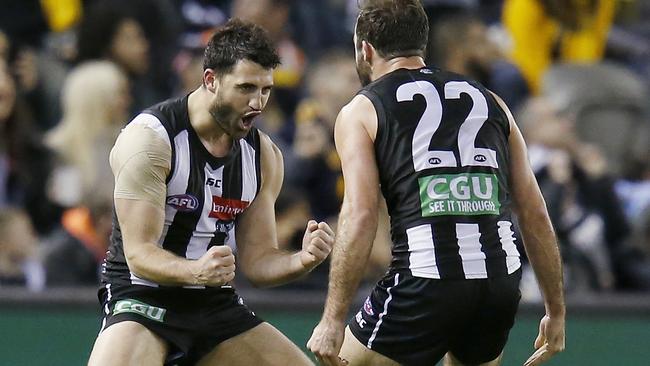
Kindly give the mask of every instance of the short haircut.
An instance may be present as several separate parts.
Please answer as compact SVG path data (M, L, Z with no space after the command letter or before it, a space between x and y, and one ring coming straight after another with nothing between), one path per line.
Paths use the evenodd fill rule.
M381 57L390 59L396 57L420 56L424 57L429 31L428 19L420 0L359 0L360 12L356 26L357 45L359 49L360 42L365 40L375 48Z
M275 48L266 31L257 25L237 19L231 19L225 24L216 30L216 31L209 41L204 53L204 70L209 68L214 70L218 74L225 74L230 72L239 60L248 60L256 63L266 69L273 69L280 64L280 59Z

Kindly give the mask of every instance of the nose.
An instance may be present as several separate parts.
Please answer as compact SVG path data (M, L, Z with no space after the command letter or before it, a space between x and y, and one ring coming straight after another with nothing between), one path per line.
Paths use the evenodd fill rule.
M261 90L252 95L249 101L249 107L254 110L261 110L262 108L263 101L262 100L262 94Z

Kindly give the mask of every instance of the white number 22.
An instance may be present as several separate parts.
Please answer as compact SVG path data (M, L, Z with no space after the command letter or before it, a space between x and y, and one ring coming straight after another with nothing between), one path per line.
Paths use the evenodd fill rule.
M420 171L425 169L441 167L457 167L458 163L453 151L437 150L429 150L432 138L442 122L442 102L439 94L434 85L426 81L413 81L402 85L397 89L396 96L398 102L413 101L413 97L417 94L421 95L425 98L426 106L425 110L417 125L412 142L412 153L415 171ZM468 94L473 101L473 106L465 121L461 124L458 135L458 144L461 166L485 166L498 168L495 150L475 147L475 141L479 131L488 117L488 104L483 94L477 89L464 81L452 81L445 84L444 91L446 99L459 99L462 93Z

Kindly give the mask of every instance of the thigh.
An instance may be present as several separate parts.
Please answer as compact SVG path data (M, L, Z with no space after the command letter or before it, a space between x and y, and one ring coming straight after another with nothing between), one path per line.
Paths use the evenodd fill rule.
M444 360L444 366L467 366L464 364L460 361L451 353L447 353ZM478 366L498 366L501 364L502 356L502 352L497 358L493 360L488 362L482 363Z
M305 354L285 336L275 328L267 323L262 323L247 331L229 339L221 343L217 346L200 360L197 366L211 366L215 365L224 366L240 366L253 365L257 366L314 365Z
M88 364L90 366L108 366L112 365L137 366L162 365L166 357L168 351L166 342L141 324L131 321L125 321L113 325L103 330L99 335L94 345Z
M399 366L399 363L387 357L368 348L357 339L351 331L349 327L346 327L345 334L345 338L339 356L341 358L348 361L348 366Z

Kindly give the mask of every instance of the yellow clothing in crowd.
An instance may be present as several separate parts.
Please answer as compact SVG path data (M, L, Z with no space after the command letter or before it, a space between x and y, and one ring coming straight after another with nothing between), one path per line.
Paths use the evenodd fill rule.
M503 9L503 22L512 37L513 43L511 58L520 69L533 92L538 92L540 88L541 78L548 67L555 62L573 62L586 63L599 61L603 56L608 33L614 18L617 0L599 0L594 11L587 10L585 0L565 0L575 2L579 21L579 29L574 31L563 28L560 23L546 14L540 0L506 0ZM557 49L557 59L553 59L554 49Z

